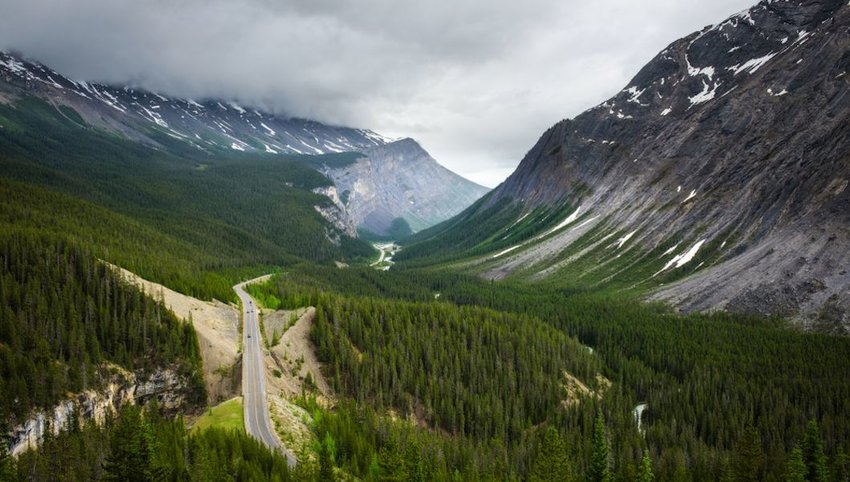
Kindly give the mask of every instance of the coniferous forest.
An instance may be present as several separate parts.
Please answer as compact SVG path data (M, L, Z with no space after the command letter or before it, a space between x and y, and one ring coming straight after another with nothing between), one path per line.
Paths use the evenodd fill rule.
M598 421L602 420L611 480L634 480L648 463L658 480L785 480L799 450L810 447L806 465L831 474L826 479L806 478L799 480L847 480L850 425L849 341L842 337L800 333L786 327L781 320L741 317L726 314L679 316L660 306L646 305L604 294L576 293L481 282L472 277L441 271L398 271L348 270L343 274L302 265L261 287L280 298L282 306L318 305L319 309L312 335L333 386L352 401L328 433L345 441L336 443L355 473L368 474L368 460L419 450L432 474L459 471L466 476L530 478L539 457L556 458L580 481L593 471L593 454L599 451ZM346 417L367 421L374 433L360 436ZM377 414L384 410L412 423L422 435L409 435L413 428ZM588 391L577 391L566 374L583 382ZM635 407L646 404L638 430ZM555 455L543 455L553 445L564 448ZM398 445L412 437L413 448ZM424 434L444 441L416 439ZM437 449L445 443L464 447Z
M13 467L7 466L3 475L8 480L35 480L72 481L94 480L117 481L225 481L229 480L260 481L283 481L294 480L283 457L268 450L257 441L244 434L211 428L199 433L189 433L181 419L171 420L162 416L154 405L143 409L131 406L121 411L118 416L109 418L101 425L92 423L76 426L56 437L48 437L37 451L29 451L20 456Z
M99 388L110 379L110 366L142 374L160 367L174 367L190 381L187 392L195 405L205 402L199 349L193 327L178 319L159 302L120 279L112 269L92 256L89 252L67 241L36 234L3 232L0 236L0 300L3 308L0 317L0 408L11 422L20 422L35 408L49 408L68 394Z
M306 156L197 151L159 133L155 147L90 127L74 110L27 97L0 106L0 435L82 393L97 391L130 374L139 379L169 369L180 377L183 397L180 407L160 407L156 396L106 413L99 424L77 412L57 435L49 430L39 446L15 456L8 454L6 438L0 436L0 481L160 480L173 481L279 480L452 481L769 481L850 482L850 338L801 330L786 319L729 313L679 314L666 305L644 302L638 289L619 291L606 284L584 284L565 275L536 283L519 278L485 282L467 263L470 256L483 256L531 240L561 222L574 207L568 203L534 210L520 223L520 209L505 198L486 206L486 199L465 214L408 238L388 272L368 267L376 253L364 240L350 237L319 213L333 202L315 191L332 185L321 168L354 162L357 153ZM220 300L240 309L232 285L270 272L275 276L248 289L268 309L316 308L308 338L335 397L323 401L309 377L294 404L309 432L296 466L239 430L187 428L208 406L199 341L191 320L180 319L160 300L123 281L112 264L200 300Z

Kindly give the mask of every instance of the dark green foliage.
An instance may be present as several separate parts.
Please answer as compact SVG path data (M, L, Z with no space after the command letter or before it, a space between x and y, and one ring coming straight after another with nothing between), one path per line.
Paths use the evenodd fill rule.
M607 433L603 416L599 414L594 425L593 442L593 449L589 463L588 476L588 480L592 482L608 482L612 481L610 469L610 458Z
M333 440L330 433L326 433L324 440L320 441L319 453L318 456L319 462L318 481L323 482L332 482L335 480L334 471L334 463L332 454L333 450Z
M157 149L72 122L51 106L37 99L23 98L11 106L0 104L0 178L16 180L24 185L2 183L0 219L9 219L16 228L52 229L58 223L70 228L70 235L79 238L95 238L85 245L107 260L115 262L170 287L203 298L235 299L229 287L249 269L255 274L266 267L302 259L320 261L371 256L373 250L364 242L343 237L337 246L326 237L328 225L313 207L331 205L328 199L310 191L315 188L329 185L329 180L303 163L286 157L253 156L195 151L162 135L166 149ZM84 211L86 216L78 221L75 212ZM64 199L56 198L58 192L67 195ZM46 200L53 204L48 208L42 205Z
M652 462L650 457L648 451L644 451L644 454L641 461L637 478L637 482L653 482L655 478L652 468Z
M762 480L763 474L764 456L759 435L753 426L749 426L745 430L742 436L736 445L732 463L734 476L736 481L745 482L753 482Z
M806 482L807 480L808 470L803 455L803 451L798 445L790 452L786 466L785 481L788 482Z
M202 404L205 400L198 343L193 327L180 321L159 302L121 280L111 269L84 250L62 240L36 235L1 233L0 238L0 394L0 411L18 422L34 407L47 408L69 393L99 387L106 374L103 363L113 363L129 370L147 371L159 367L172 366L191 381L188 393L191 404Z
M823 441L817 421L812 420L808 423L802 448L804 461L806 465L806 480L813 482L826 482L830 480L827 458L824 452Z
M168 475L160 472L166 468L154 463L156 456L154 435L151 426L143 420L141 410L134 405L125 409L115 425L111 434L110 453L104 464L105 480L119 482L123 480L130 482L141 482L164 478Z
M843 448L839 448L834 458L834 461L832 466L831 475L836 482L850 482L850 455Z
M507 480L518 478L518 467L508 464L507 454L497 441L475 442L466 437L449 436L437 431L421 429L407 422L382 415L367 405L344 401L331 411L321 408L312 400L302 400L306 408L312 412L315 423L314 430L321 441L330 434L334 442L335 452L334 463L346 473L371 481L401 481L420 480L429 481L458 480Z
M537 447L531 470L528 477L529 482L561 481L566 482L574 479L574 475L569 461L567 455L567 451L563 441L558 433L552 426L545 428L544 434Z
M179 418L173 421L167 420L158 415L155 408L142 410L136 407L126 407L115 420L108 420L103 426L92 423L47 439L39 449L26 452L18 458L16 480L43 481L202 481L207 482L230 481L281 481L294 480L282 455L270 451L259 442L242 433L217 429L209 429L190 435ZM302 476L297 480L308 480Z
M528 425L542 422L565 396L561 383L565 369L591 385L599 367L580 345L563 334L531 318L472 307L459 307L442 303L414 303L363 298L340 298L320 300L311 335L318 349L318 356L330 367L329 380L336 390L378 407L394 408L405 415L416 413L431 425L459 435L469 435L479 439L497 437L509 443L518 440Z
M8 452L8 446L4 434L6 434L8 429L6 422L7 418L0 407L0 482L11 482L14 478L14 461Z

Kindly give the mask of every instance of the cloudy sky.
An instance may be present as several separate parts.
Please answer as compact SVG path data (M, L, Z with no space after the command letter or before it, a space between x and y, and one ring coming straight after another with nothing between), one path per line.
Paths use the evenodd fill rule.
M282 113L371 129L393 137L414 136L440 163L480 183L494 187L510 173L546 127L601 102L623 88L640 67L672 41L750 6L756 0L521 0L431 0L425 1L363 0L0 0L0 49L16 49L76 79L131 84L169 94L196 98L223 97Z

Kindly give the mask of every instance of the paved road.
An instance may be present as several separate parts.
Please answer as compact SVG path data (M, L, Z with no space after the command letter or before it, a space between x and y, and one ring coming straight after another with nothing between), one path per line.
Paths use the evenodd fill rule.
M282 446L275 432L269 416L266 389L264 358L261 343L256 303L243 289L245 285L258 280L253 280L233 286L242 303L243 307L243 371L242 386L244 406L244 419L247 432L270 448L280 450L286 457L290 467L294 467L297 461L294 455Z

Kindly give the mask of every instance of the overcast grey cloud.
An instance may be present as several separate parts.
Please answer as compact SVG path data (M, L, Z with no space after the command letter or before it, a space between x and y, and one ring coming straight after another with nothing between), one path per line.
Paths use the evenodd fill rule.
M571 117L619 92L642 65L673 40L750 6L756 0L647 0L639 2L620 0L527 0L520 2L469 0L407 2L388 0L234 0L0 0L0 48L17 50L77 79L130 84L173 95L196 98L222 97L285 114L372 129L387 135L416 137L443 165L483 184L494 186L511 172L545 128L563 118Z

